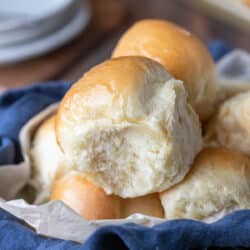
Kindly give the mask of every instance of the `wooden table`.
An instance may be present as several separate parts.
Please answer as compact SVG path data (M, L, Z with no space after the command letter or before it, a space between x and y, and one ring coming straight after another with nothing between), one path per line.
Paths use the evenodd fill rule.
M171 20L185 27L197 35L203 40L207 42L213 39L220 39L235 47L243 48L250 51L250 34L240 30L239 28L232 27L210 17L200 10L191 5L188 0L94 0L90 0L93 14L92 19L87 29L77 38L69 44L47 55L24 62L17 65L11 65L0 68L0 90L2 90L13 87L26 85L31 83L50 80L60 80L75 81L92 66L110 57L111 52L120 36L131 24L137 20L145 18L158 18Z

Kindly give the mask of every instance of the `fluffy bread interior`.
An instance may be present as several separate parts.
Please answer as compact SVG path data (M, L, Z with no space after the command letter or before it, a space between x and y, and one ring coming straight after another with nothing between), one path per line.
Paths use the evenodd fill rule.
M111 60L101 65L88 74L69 91L60 107L57 119L57 134L59 142L66 156L73 161L75 170L82 171L90 181L102 187L107 194L115 194L124 198L141 196L147 194L164 190L181 180L186 174L195 156L202 147L200 126L197 116L187 102L186 92L181 82L174 79L157 63L149 59L138 57L125 57ZM105 81L105 74L101 73L104 67L109 83ZM106 83L96 84L96 73L99 81Z

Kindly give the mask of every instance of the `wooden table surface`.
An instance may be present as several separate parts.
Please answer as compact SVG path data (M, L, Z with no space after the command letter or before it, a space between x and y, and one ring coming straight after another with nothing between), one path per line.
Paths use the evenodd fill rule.
M203 11L190 4L190 0L94 0L90 0L93 15L90 23L87 29L77 38L62 48L47 55L14 65L0 66L0 91L12 87L27 85L36 82L52 80L60 80L75 81L92 66L110 57L111 52L120 36L131 24L137 20L145 18L154 18L167 19L185 27L194 33L204 41L207 42L214 39L218 39L226 41L229 45L245 49L250 51L250 34L238 28L230 26L209 16Z

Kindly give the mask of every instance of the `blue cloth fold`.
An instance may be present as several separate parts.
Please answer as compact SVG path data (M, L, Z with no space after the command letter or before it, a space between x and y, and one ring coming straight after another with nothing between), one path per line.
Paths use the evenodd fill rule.
M161 250L171 249L175 250L194 249L238 249L238 247L245 247L250 249L250 210L239 211L235 212L212 224L206 224L201 222L189 220L181 220L169 221L158 225L152 228L148 228L133 224L127 224L116 226L111 225L103 227L98 230L93 234L89 238L84 244L78 244L73 242L56 239L52 239L38 235L20 220L0 208L0 249L37 249L41 250L50 249L59 250L70 249L93 250L115 249L148 250L154 249ZM50 82L48 83L37 84L27 88L17 89L5 93L0 96L0 165L16 163L22 160L18 139L18 135L21 127L31 118L49 105L60 100L71 85L64 82ZM212 53L215 60L219 59L232 49L219 40L210 44L209 48Z
M208 47L212 55L214 60L217 61L226 54L230 52L233 48L224 42L220 40L216 40L208 44Z
M84 244L79 244L74 242L57 239L53 239L38 235L16 218L0 208L0 249L8 250L19 249L36 249L43 250L47 249L60 250L68 249L79 250L106 250L113 249L117 250L121 249L138 250L167 250L206 249L236 249L244 247L250 250L250 210L244 210L235 212L212 224L208 224L201 222L190 220L174 220L165 222L151 228L149 228L131 223L118 226L111 225L102 227L92 234Z
M0 167L4 164L13 164L16 155L16 151L13 142L8 138L2 136L1 138L0 136Z
M37 84L24 88L15 89L7 92L0 96L0 165L20 162L22 158L18 141L19 132L23 125L31 118L37 114L49 105L53 103L58 102L64 95L70 86L70 84L65 82L49 82L45 83Z

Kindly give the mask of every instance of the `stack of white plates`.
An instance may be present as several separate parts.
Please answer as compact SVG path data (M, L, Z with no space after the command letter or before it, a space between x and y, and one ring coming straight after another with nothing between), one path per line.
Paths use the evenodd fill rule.
M0 64L8 64L15 63L45 54L63 45L77 36L86 26L90 18L90 10L87 1L80 0L45 0L41 1L29 0L0 0Z

